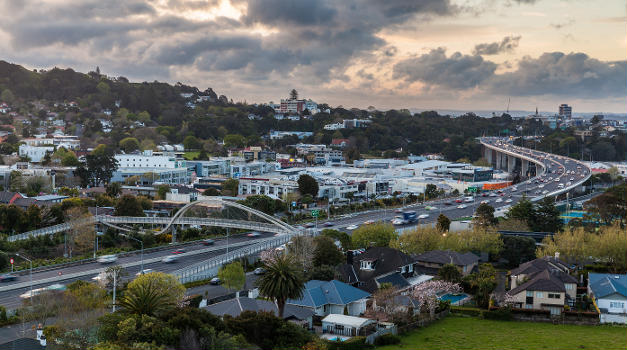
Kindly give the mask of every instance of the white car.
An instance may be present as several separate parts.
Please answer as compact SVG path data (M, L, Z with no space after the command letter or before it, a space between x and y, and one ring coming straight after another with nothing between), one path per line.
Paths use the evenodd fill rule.
M495 203L499 203L503 202L503 199L502 198L498 198L495 202Z
M141 275L150 273L155 272L153 269L146 269L142 270L137 273L136 272L136 276L140 276Z
M537 187L539 188L543 188L544 186L544 184L542 184Z
M464 209L468 207L464 204L462 204L456 207L459 209Z
M512 201L512 199L509 199L505 200L505 203L511 203Z
M117 256L115 255L104 255L99 257L98 257L97 261L102 264L104 264L113 263L117 261Z
M549 191L546 190L542 191L542 194L547 194L548 192Z
M345 228L348 230L354 230L358 228L358 225L352 224L354 225L350 225Z
M418 216L418 219L425 219L429 217L429 214L422 214Z
M164 263L173 263L177 261L178 260L178 256L176 255L169 255L165 257L161 260Z
M406 222L404 220L399 218L396 218L392 220L392 224L398 226L398 225L402 225Z
M488 204L489 202L489 200L484 200L479 203L481 204Z

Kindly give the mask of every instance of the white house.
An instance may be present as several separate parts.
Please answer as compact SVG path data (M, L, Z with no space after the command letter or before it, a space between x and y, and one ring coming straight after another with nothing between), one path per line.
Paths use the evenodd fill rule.
M19 146L18 154L22 157L29 157L32 162L41 162L42 160L48 152L53 153L55 148L52 146L39 146L41 147L34 146L30 146L24 144Z
M371 319L351 316L340 314L331 314L322 319L322 331L327 334L342 335L351 337L355 336L366 335L366 328L376 329L376 321Z
M627 274L620 275L614 274L588 273L588 292L589 296L593 297L596 305L600 313L600 323L618 323L627 324Z

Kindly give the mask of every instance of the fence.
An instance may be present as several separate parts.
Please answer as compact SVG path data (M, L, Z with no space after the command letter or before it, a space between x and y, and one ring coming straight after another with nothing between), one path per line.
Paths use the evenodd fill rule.
M218 269L223 265L230 262L262 251L268 249L275 248L288 242L292 238L293 234L287 234L276 237L265 239L255 244L242 248L233 251L207 260L173 272L172 274L178 278L181 283L185 283L190 282L207 279L216 276Z

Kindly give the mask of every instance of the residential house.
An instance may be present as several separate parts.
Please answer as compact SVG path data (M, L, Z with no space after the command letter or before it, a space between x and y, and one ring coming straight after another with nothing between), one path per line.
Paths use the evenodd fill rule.
M458 267L463 276L469 275L478 264L480 258L474 254L469 252L463 253L447 250L434 250L418 255L416 258L418 266L424 270L422 271L432 274L437 274L440 268L448 264L453 264Z
M601 323L618 323L627 324L627 274L614 274L588 273L588 295L593 298L595 304L599 311Z
M285 304L298 306L307 308L313 311L316 316L323 316L331 314L346 314L355 316L364 313L366 309L366 299L370 297L370 294L342 282L335 280L328 281L313 280L306 282L303 292L303 296L299 299L289 299Z
M229 315L233 317L238 317L243 311L264 312L269 312L278 316L278 308L275 303L267 300L257 299L246 297L241 297L220 302L206 306L204 309L217 316L222 317ZM310 308L286 304L284 310L283 319L303 326L309 329L313 329L313 312Z
M4 191L0 191L0 204L6 204L4 205L12 204L18 199L23 197L20 193L14 192Z
M340 138L338 139L332 139L331 146L334 147L340 148L344 148L349 145L349 140L344 138Z
M347 253L347 263L343 264L338 267L338 272L344 282L370 293L376 292L382 283L390 283L395 287L399 289L405 289L412 286L408 279L415 276L415 269L416 259L396 249L385 247L373 247L360 254L354 256L352 251Z
M555 257L547 256L523 263L518 267L510 271L510 288L514 289L520 284L531 279L533 275L546 270L553 271L560 271L567 274L569 273L569 268L567 264L559 260L559 254ZM575 296L574 291L572 296Z
M535 309L550 310L552 315L560 315L566 304L574 304L576 293L576 284L577 280L573 277L561 271L547 269L530 276L529 280L512 289L507 293L514 301L515 307L529 309Z
M350 337L357 336L364 336L375 331L377 327L377 322L374 320L366 318L350 316L341 314L331 314L322 319L322 332L326 334L341 335Z

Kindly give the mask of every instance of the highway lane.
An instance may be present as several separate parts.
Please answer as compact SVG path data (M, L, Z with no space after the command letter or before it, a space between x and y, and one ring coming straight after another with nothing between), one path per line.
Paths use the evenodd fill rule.
M529 199L538 200L551 193L560 190L560 186L567 187L581 181L590 175L590 169L581 162L565 157L550 154L512 145L497 138L490 138L483 141L507 151L511 151L532 158L540 164L537 168L537 176L510 187L477 196L469 203L464 202L464 196L448 199L433 200L423 204L413 204L405 207L398 211L408 210L416 211L417 215L428 215L428 217L410 225L404 225L400 227L408 227L420 224L431 223L437 220L437 216L441 213L451 218L471 217L481 202L485 201L497 211L506 211L508 207L518 202L524 195ZM360 225L369 220L390 222L397 215L403 215L392 209L386 209L360 213L319 223L318 230L326 227L340 229L347 232L352 232L347 227L353 225ZM328 222L334 226L325 226Z
M108 266L96 262L86 263L86 264L57 269L33 274L33 289L44 287L57 283L67 284L77 280L90 280ZM180 255L178 261L174 263L153 262L144 264L144 269L150 269L163 272L172 272L186 265L190 265L226 253L226 238L217 238L214 246L204 246L199 243L185 245L186 253ZM10 309L20 306L22 302L19 295L29 292L30 286L6 291L6 288L17 283L28 284L29 278L28 272L16 281L6 282L0 285L0 304ZM243 234L229 236L229 244L250 242L251 245L260 239L271 237L275 234L261 233L260 237L250 238ZM182 246L177 245L171 249L144 254L144 262L150 258L162 258L171 254L174 249ZM138 253L130 256L119 258L115 264L138 263L142 258ZM130 278L140 271L140 265L136 265L126 268ZM66 276L78 272L85 272L87 275L76 278ZM193 253L208 248L217 248L210 252L197 254ZM52 278L55 280L51 282L41 283L40 280Z

